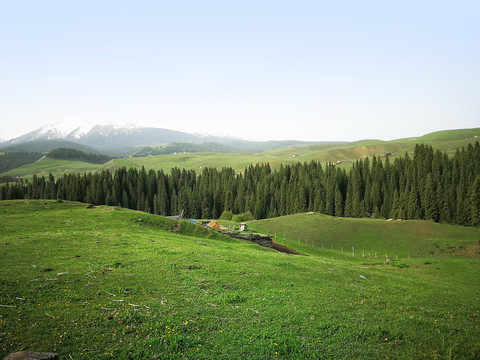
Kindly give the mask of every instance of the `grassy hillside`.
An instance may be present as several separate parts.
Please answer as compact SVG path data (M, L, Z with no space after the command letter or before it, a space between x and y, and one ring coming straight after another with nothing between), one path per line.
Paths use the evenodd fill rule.
M386 153L392 153L402 155L407 151L412 153L416 144L426 144L430 145L436 149L452 153L457 149L480 140L480 128L468 129L452 130L436 132L419 137L408 138L389 141L371 140L365 140L339 145L317 145L295 148L296 152L307 160L325 161L348 160L354 160L364 156L382 155ZM268 152L273 156L287 155L292 152L293 148L285 148Z
M338 254L303 245L299 247L306 256L285 255L250 243L224 238L192 224L132 211L107 207L91 208L79 203L36 201L0 201L0 306L0 357L17 350L56 351L62 358L109 359L228 359L387 358L402 359L472 359L480 355L478 314L479 276L479 259L445 256L435 258L435 262L422 258L410 259L409 267L398 268L383 262Z
M249 164L264 163L270 163L272 168L278 168L282 164L310 161L333 162L341 160L354 161L362 157L380 156L386 153L393 153L397 155L403 155L407 150L412 154L416 143L425 143L443 151L453 154L456 149L479 140L480 128L470 129L454 130L438 132L415 138L402 139L391 141L367 140L349 143L326 144L295 147L287 147L254 154L246 153L191 153L116 159L108 162L103 167L79 162L46 162L42 161L28 165L0 175L5 175L25 177L30 177L34 174L47 174L51 172L57 177L68 171L94 171L102 169L114 170L121 167L132 167L158 170L162 169L167 172L176 167L199 171L206 167L214 167L220 169L224 167L232 167L238 172L243 171ZM350 163L339 165L348 168Z
M225 166L232 167L237 171L243 171L248 164L263 163L270 163L273 168L277 168L282 164L308 161L333 162L341 160L354 161L362 157L380 156L386 153L393 153L397 155L404 155L406 151L413 153L416 144L423 143L430 145L437 149L453 154L457 148L464 146L479 140L480 128L471 129L455 130L438 132L419 137L390 141L370 140L341 144L327 144L298 147L290 147L272 150L259 154L229 154L207 153L183 154L155 156L113 160L104 166L109 169L115 169L123 166L139 168L143 166L147 169L154 168L169 171L174 167L197 170L206 167L212 167L221 168ZM348 164L342 165L348 167Z
M30 178L35 174L39 176L46 175L50 173L57 177L70 172L78 172L95 171L102 168L102 164L92 164L87 162L75 160L62 160L43 157L37 161L11 170L0 174L2 176L9 176Z
M341 252L351 254L353 246L357 256L362 256L364 251L372 257L377 253L379 258L385 259L385 253L391 258L426 257L432 257L459 256L480 258L480 228L466 227L414 220L402 221L390 221L383 219L368 219L342 218L310 213L308 214L298 214L263 220L249 222L249 226L257 230L271 234L275 234L288 245L305 244L319 248Z
M228 167L232 167L237 171L243 171L249 164L256 163L268 162L268 155L262 154L249 154L203 153L197 153L193 154L175 154L155 156L130 158L116 159L106 163L104 167L110 170L114 170L121 167L125 167L129 168L133 167L140 168L144 165L147 170L150 169L158 170L162 169L167 172L175 167L201 171L202 168L209 167L217 168Z

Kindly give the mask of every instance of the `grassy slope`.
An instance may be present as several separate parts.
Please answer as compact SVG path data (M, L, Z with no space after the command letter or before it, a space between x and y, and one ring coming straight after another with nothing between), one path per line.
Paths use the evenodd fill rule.
M474 252L479 251L480 229L476 228L442 224L432 222L412 220L406 221L387 221L383 219L367 219L341 218L318 214L296 214L271 219L249 222L249 226L266 233L273 234L277 233L277 237L293 245L300 243L331 250L339 251L343 248L345 252L352 253L352 246L357 249L357 255L363 255L363 250L372 255L376 252L385 258L385 253L392 258L397 256L401 258L413 257L464 256L474 255L480 257Z
M366 140L344 144L327 144L277 149L258 154L249 154L201 153L153 156L140 158L128 158L116 159L108 162L103 166L76 161L62 161L51 159L43 159L35 163L29 164L0 175L6 175L22 177L30 177L34 174L44 175L51 172L56 176L60 176L69 171L95 171L103 168L113 170L122 167L132 167L158 170L162 169L167 172L176 167L199 171L206 167L214 167L220 169L224 167L232 167L238 172L243 171L249 164L264 163L270 163L273 168L277 168L282 164L308 161L333 162L339 160L348 160L353 161L361 157L379 155L390 152L403 155L408 150L412 154L415 144L424 143L431 145L435 148L452 154L459 147L465 146L480 139L474 136L480 136L480 128L472 129L453 130L438 132L415 138L402 139L391 141ZM339 166L347 167L352 166L348 163Z
M42 201L0 201L0 305L0 336L0 356L20 349L59 352L62 358L119 359L215 358L256 359L354 358L358 359L387 358L401 359L474 358L480 352L478 319L479 261L471 259L438 257L434 268L424 265L426 259L409 259L409 267L398 268L378 261L349 257L306 246L300 248L307 256L288 256L249 243L222 238L187 223L176 226L173 220L128 210L88 209L85 204Z
M273 168L278 168L282 164L308 161L333 162L339 160L348 160L353 161L359 158L368 156L379 155L390 152L402 155L407 151L412 154L416 143L426 143L437 149L453 154L456 149L479 140L476 136L480 136L480 128L470 129L454 130L438 132L415 138L402 139L391 141L367 140L344 144L329 144L277 149L258 154L217 154L213 153L168 155L139 158L117 159L106 164L106 168L113 169L124 166L129 167L162 168L167 171L174 167L198 170L205 167L212 167L221 168L225 166L232 167L237 171L242 171L250 164L269 162Z
M135 158L115 159L104 165L109 169L115 169L121 167L125 167L129 168L133 167L140 168L144 165L146 169L152 168L156 170L162 169L167 172L176 167L199 171L203 168L209 167L213 168L232 167L238 171L243 171L250 163L257 163L268 162L269 156L265 154L245 154L205 153L194 153L190 154L175 154L155 156Z
M78 172L95 171L101 169L103 165L89 163L75 160L62 160L47 158L45 157L33 163L28 164L1 174L3 176L7 175L15 177L30 177L34 174L41 176L51 173L56 177L63 176L63 174L73 172Z

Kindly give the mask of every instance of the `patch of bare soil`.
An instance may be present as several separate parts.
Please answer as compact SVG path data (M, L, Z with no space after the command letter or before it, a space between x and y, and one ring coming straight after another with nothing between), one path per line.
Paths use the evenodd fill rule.
M276 248L276 250L284 253L291 254L299 255L299 251L298 253L296 250L289 248L286 246L275 241L272 241L272 245L275 250Z
M180 223L176 222L171 228L170 231L175 233L181 230L182 227Z

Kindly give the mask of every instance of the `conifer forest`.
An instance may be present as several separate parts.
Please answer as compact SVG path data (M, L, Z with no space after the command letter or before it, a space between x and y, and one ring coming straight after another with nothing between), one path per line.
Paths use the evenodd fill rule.
M119 206L161 215L176 215L182 213L185 217L202 219L219 218L225 210L236 214L250 212L256 220L302 212L317 212L340 217L365 217L407 219L417 219L468 226L480 226L480 143L458 149L452 157L427 145L416 145L414 153L386 159L377 157L358 159L348 171L331 163L307 162L281 166L277 169L272 169L269 164L250 165L240 174L229 168L204 168L199 172L175 168L168 174L160 171L131 168L120 168L112 172L105 170L95 173L67 174L60 178L35 176L28 183L16 182L0 187L0 200L15 199L57 199L79 201L97 205Z

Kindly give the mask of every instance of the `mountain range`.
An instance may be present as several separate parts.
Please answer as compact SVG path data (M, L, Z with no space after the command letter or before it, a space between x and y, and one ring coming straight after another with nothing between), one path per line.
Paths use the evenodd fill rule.
M148 127L132 125L123 125L91 123L82 121L64 121L42 127L21 136L4 142L0 145L0 149L16 151L36 151L45 152L59 147L57 142L61 141L63 147L73 148L85 150L86 146L93 152L98 152L114 156L128 156L146 147L157 147L175 143L206 144L218 144L228 146L229 152L261 152L272 149L289 146L299 146L329 143L333 142L309 142L292 140L278 141L249 141L235 138L205 135L199 135L162 128Z

